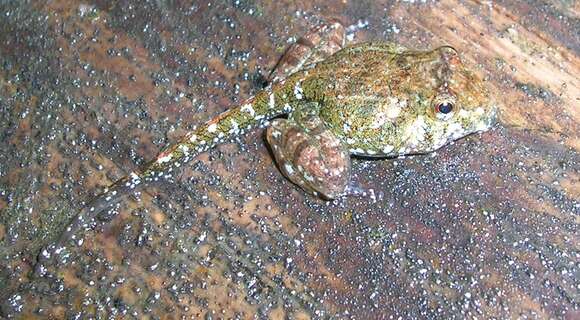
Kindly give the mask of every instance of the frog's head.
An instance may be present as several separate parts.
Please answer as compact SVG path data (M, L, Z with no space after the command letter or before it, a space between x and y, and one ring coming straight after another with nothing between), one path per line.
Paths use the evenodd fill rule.
M407 122L406 134L402 134L401 148L408 153L421 153L433 151L452 141L474 133L488 130L494 124L496 117L496 106L481 79L465 68L456 50L448 46L444 46L423 54L425 55L423 59L418 59L414 70L418 75L431 80L423 82L419 87L415 87L416 93L414 104L415 115L411 121Z

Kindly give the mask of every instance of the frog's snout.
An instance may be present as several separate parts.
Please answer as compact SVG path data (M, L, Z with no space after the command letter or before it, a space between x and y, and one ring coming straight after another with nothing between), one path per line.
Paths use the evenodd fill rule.
M496 124L498 117L498 109L496 105L492 105L491 107L483 108L479 108L476 110L480 111L475 113L479 115L476 117L472 123L471 132L483 132L488 130ZM485 112L481 112L481 110L486 110Z

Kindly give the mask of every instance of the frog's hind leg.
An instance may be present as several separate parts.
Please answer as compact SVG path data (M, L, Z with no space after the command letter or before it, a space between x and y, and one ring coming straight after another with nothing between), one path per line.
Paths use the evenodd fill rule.
M350 160L348 152L340 140L329 130L325 126L317 115L310 111L300 112L296 115L292 115L289 119L275 119L267 130L266 134L267 140L271 148L277 164L280 170L288 179L308 192L326 199L333 199L341 196L346 193L350 178Z
M289 46L267 78L267 82L277 82L286 78L306 66L323 60L330 56L344 47L346 42L346 31L343 25L337 21L331 21L328 23L324 23L317 26L310 30L307 34L300 38L293 44Z

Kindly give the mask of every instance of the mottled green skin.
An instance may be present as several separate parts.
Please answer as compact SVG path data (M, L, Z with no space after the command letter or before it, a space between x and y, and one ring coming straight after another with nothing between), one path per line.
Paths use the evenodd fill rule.
M463 67L454 49L443 47L430 51L411 51L392 44L378 43L369 43L346 48L318 65L310 78L304 81L305 96L322 102L320 116L336 135L344 140L353 154L368 156L393 156L414 153L430 152L442 146L446 142L489 127L494 117L495 107L481 81ZM435 104L442 100L454 101L453 115L446 119L437 118ZM412 126L422 117L424 136L420 136L421 129Z
M495 107L480 79L464 68L455 50L450 47L441 47L431 51L413 51L388 43L365 43L343 49L332 56L292 76L289 83L293 88L300 104L294 107L294 112L307 113L308 117L296 117L291 114L288 121L276 121L267 133L268 141L273 147L274 155L281 170L289 179L307 191L331 199L347 193L350 168L350 162L343 159L344 151L354 155L374 157L387 157L431 152L451 141L472 133L489 129L495 117ZM443 113L437 108L440 103L453 104L451 112ZM335 150L322 145L321 134L326 137L324 141L332 143ZM301 119L310 119L306 126ZM336 145L334 138L341 143Z
M290 114L307 104L320 119L321 123L339 139L348 152L355 155L384 157L431 152L451 141L477 131L483 131L490 127L495 117L495 106L491 101L482 81L464 67L454 49L450 47L441 47L431 51L414 51L389 43L362 43L343 49L322 61L307 65L284 80L274 84L240 106L229 110L190 133L178 144L161 153L156 160L137 175L140 179L154 180L158 177L170 174L173 168L230 137L241 134L247 129L266 124L269 119L285 114ZM453 111L448 114L437 113L436 105L442 102L453 103ZM292 162L293 154L283 158Z

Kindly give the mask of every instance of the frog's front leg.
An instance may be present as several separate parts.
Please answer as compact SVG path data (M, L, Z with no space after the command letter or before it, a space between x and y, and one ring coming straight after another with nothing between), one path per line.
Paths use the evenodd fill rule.
M347 150L339 138L326 128L324 124L318 116L318 108L316 103L307 103L292 113L288 119L275 119L267 130L266 134L267 140L271 147L277 164L283 174L294 183L309 193L328 199L334 199L346 193L350 178L350 158Z

